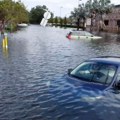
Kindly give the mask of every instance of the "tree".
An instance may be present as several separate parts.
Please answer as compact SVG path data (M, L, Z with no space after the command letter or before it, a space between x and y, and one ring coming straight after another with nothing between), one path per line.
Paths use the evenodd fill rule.
M58 18L56 16L55 19L55 23L57 27L58 22Z
M15 17L18 23L27 22L28 24L29 20L29 13L26 9L23 3L19 2L16 2L15 6L13 8L14 13L11 14L14 15L14 19Z
M29 17L30 15L30 23L37 24L39 24L42 19L44 14L47 9L48 11L48 8L44 5L42 6L37 6L31 9L30 13Z
M87 9L85 8L85 4L81 4L80 6L79 4L79 8L74 8L74 11L71 12L71 16L69 17L73 17L78 20L77 21L76 24L77 22L77 26L78 28L77 29L79 30L80 25L81 27L80 23L82 23L82 28L84 29L85 22L87 15Z
M53 25L54 21L54 17L53 19L54 15L51 11L51 18L47 21Z
M3 0L1 1L0 2L0 20L4 21L3 22L3 24L8 24L8 23L10 24L17 25L17 23L26 22L30 21L29 20L28 16L28 12L25 7L23 3L19 2L17 2L10 0Z
M100 23L104 23L103 22L103 15L105 14L109 14L107 13L111 12L111 9L113 6L110 1L111 0L95 0L91 1L93 0L89 0L84 4L79 5L79 6L78 8L74 8L74 11L71 12L71 16L75 18L76 20L77 18L77 22L78 28L79 30L79 24L81 20L83 20L83 24L84 24L87 17L90 17L91 19L91 29L93 26L93 19L94 21L97 17L99 21L96 21L99 23L98 26L99 30L100 28Z
M63 24L63 19L61 17L60 19L60 24L61 28Z
M68 24L67 23L67 18L65 16L64 21L64 25Z
M104 29L102 28L101 28L103 23L103 15L106 14L110 13L111 11L112 6L113 8L113 3L112 5L110 0L93 0L93 2L90 0L89 0L86 2L86 6L88 10L90 15L91 15L91 27L93 27L93 21L94 19L98 20L96 21L98 24L97 23L98 29Z

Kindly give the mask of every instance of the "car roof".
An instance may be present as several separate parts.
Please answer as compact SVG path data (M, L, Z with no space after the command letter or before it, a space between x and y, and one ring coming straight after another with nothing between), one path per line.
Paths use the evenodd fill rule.
M69 32L76 33L82 33L80 32L84 33L88 33L90 32L79 30L74 30Z
M120 57L118 56L99 56L101 57L91 58L89 61L104 62L103 63L113 64L119 66L120 64Z
M87 35L94 35L92 34L91 33L87 31L78 30L75 30L68 32L74 34Z

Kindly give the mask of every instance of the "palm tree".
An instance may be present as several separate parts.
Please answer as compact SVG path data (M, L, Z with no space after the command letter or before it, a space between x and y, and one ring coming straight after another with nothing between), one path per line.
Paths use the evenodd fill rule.
M73 18L77 19L77 30L79 30L80 24L81 23L83 23L82 27L84 31L85 19L86 21L87 12L85 6L85 4L80 4L78 8L74 8L74 11L71 12L71 17L75 17Z
M87 17L90 17L91 19L91 30L92 30L94 21L96 21L98 24L97 23L98 29L102 29L103 25L102 27L103 21L103 15L106 14L110 13L111 12L111 8L114 6L112 5L110 0L95 0L91 1L93 0L89 0L84 4L79 5L79 6L78 8L74 8L74 11L71 12L71 17L72 17L76 18L78 22L77 21L78 28L79 30L79 23L82 19L83 20L83 24L84 24Z
M110 0L93 0L93 3L92 0L88 0L86 3L86 8L89 10L89 14L91 14L91 27L93 27L93 19L96 19L96 21L98 24L97 23L98 29L104 29L101 27L103 27L102 23L103 25L103 15L107 13L107 14L111 12L111 8L114 6L112 5Z
M28 22L28 12L25 7L24 4L20 3L22 2L17 2L10 0L2 0L4 1L0 1L0 20L2 20L4 25L5 23L9 24L7 23L12 24L14 25L12 26L16 26L17 23L22 22Z
M99 5L97 9L96 7L96 12L97 12L99 16L99 20L97 21L98 23L98 28L99 30L103 29L104 24L103 23L103 15L106 14L110 13L111 12L111 8L114 6L111 4L109 3L111 3L110 0L100 0L99 3Z

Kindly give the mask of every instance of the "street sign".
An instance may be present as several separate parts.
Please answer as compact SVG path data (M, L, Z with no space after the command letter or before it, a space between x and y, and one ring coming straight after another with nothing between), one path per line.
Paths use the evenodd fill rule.
M51 13L47 11L47 12L44 13L44 18L46 19L50 19L51 15Z
M40 24L40 25L45 27L48 21L49 20L47 20L43 18Z
M44 17L41 21L40 25L45 27L48 21L49 18L50 20L51 14L49 11L47 11L44 13Z

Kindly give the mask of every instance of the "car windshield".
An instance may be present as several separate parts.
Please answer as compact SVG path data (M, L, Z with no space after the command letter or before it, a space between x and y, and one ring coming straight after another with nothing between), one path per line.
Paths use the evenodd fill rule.
M80 79L84 81L99 83L104 84L110 84L112 81L114 76L117 69L118 68L114 65L107 64L103 63L87 62L85 62L81 64L73 70L70 74L72 76Z
M85 35L88 36L93 36L91 33L87 32L85 32Z
M75 31L70 33L73 35L77 35L78 37L78 35L85 36L94 36L90 33L85 31Z
M71 35L76 35L79 36L77 35L85 36L85 32L83 31L75 31L71 33L73 34Z

